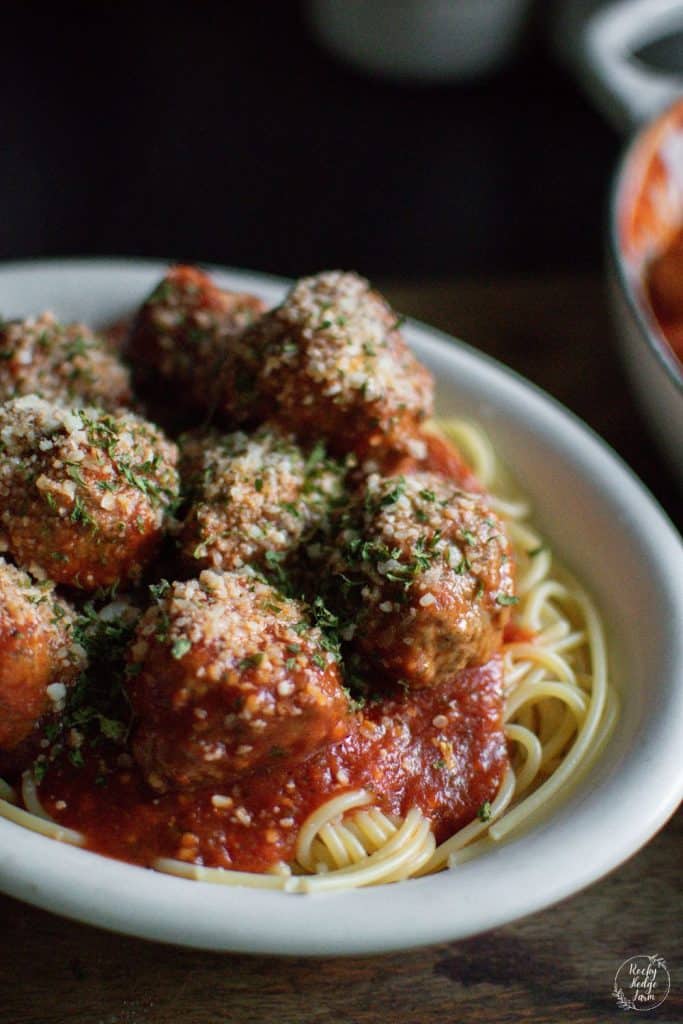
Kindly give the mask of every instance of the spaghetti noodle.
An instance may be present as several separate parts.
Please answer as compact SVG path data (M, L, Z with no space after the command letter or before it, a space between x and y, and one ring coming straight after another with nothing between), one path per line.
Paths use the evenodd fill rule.
M619 710L616 694L608 679L606 643L601 619L588 595L560 565L528 521L529 505L517 495L491 443L479 427L453 418L440 423L441 430L460 450L491 498L491 507L505 522L516 555L518 604L514 607L512 635L502 646L505 687L505 733L510 752L510 765L493 800L483 806L475 819L437 846L429 819L415 806L402 819L385 814L373 804L373 794L360 788L328 799L303 822L298 834L295 858L291 866L281 863L265 874L201 866L165 857L156 859L153 866L162 872L214 884L241 885L303 893L352 888L402 880L452 868L501 844L550 813L581 779L607 741ZM84 844L84 836L51 820L41 806L32 776L24 774L21 808L14 790L0 779L0 815L34 831L77 845Z

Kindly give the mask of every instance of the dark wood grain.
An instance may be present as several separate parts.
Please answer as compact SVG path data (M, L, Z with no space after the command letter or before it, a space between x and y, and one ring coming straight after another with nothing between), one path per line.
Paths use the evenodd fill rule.
M668 962L673 987L666 1003L646 1016L659 1024L683 1021L683 972L681 968L681 839L683 820L680 814L644 850L601 882L550 910L467 941L383 957L316 960L266 958L199 953L122 937L70 922L0 896L0 1021L4 1024L257 1024L274 1021L280 1024L427 1024L541 1022L588 1024L627 1020L610 995L616 969L630 955L659 953ZM679 499L671 474L652 448L645 426L635 409L615 353L600 283L594 279L566 277L531 281L458 282L424 286L388 286L386 290L399 309L458 335L540 384L590 423L640 474L674 519L681 521Z
M639 475L680 528L683 523L682 495L668 467L652 441L646 423L636 405L620 360L620 355L609 313L604 283L594 276L562 276L527 279L446 282L438 284L388 286L385 290L399 310L453 334L510 367L553 395L599 433Z

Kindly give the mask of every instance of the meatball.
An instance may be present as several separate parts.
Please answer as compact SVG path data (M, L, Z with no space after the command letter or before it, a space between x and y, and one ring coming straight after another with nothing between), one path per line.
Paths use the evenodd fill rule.
M332 606L346 619L342 634L350 639L357 652L395 680L415 689L449 682L456 671L486 662L499 647L511 604L515 603L512 549L502 524L489 509L483 496L466 492L438 474L420 473L398 478L369 477L357 502L344 514L327 565Z
M172 394L173 403L187 413L212 411L216 399L217 377L222 365L233 352L232 343L241 330L262 313L265 307L261 300L252 295L227 291L217 287L208 275L192 267L172 267L140 309L133 325L128 344L128 354L132 364L135 382L145 393L166 403Z
M392 477L421 472L433 472L447 478L461 489L476 492L482 492L482 485L468 466L460 452L449 439L443 436L435 425L431 423L412 434L387 439L387 443L377 444L373 447L364 446L358 450L359 472L362 477L367 477L374 473L379 473L383 476Z
M276 405L277 417L303 438L312 435L326 438L334 451L347 452L392 434L409 433L432 412L433 389L430 374L413 356L399 330L400 320L381 296L356 274L334 271L298 281L281 306L269 312L244 333L239 342L242 361L240 382L232 370L224 382L220 408L225 416L247 417L264 397Z
M268 765L300 761L324 745L343 738L349 727L349 712L336 655L327 649L321 630L309 624L303 604L287 599L252 575L204 570L198 579L157 588L157 599L141 619L130 652L129 697L140 720L133 738L133 751L151 786L159 790L228 783L243 774Z
M52 583L34 583L27 574L0 558L0 750L11 751L27 738L38 721L50 711L58 711L63 707L67 689L84 667L85 653L72 637L76 615L67 602L56 596Z
M138 577L155 553L164 529L166 513L178 495L177 450L154 425L130 412L107 414L93 407L73 411L33 396L26 396L0 405L0 550L8 550L17 562L35 574L87 590Z
M109 410L131 403L132 396L128 371L111 351L104 340L82 324L61 325L50 312L39 317L0 324L0 401L28 394L34 394L69 405L99 405Z
M277 427L265 425L250 436L242 432L188 439L182 448L181 468L193 498L181 532L181 545L186 559L196 566L235 569L250 564L266 570L275 567L324 524L333 505L342 496L344 471L341 465L325 457L324 447L318 444L307 454L292 438Z

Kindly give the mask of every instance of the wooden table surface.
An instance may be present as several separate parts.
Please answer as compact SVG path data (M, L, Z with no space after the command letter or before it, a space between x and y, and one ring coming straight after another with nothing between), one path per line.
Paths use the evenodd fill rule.
M683 972L681 960L681 812L646 848L600 883L551 909L470 940L384 957L317 960L232 956L194 952L114 935L64 920L0 896L0 1021L4 1024L229 1024L240 1022L391 1024L454 1024L458 1022L566 1022L585 1024L628 1019L611 995L615 971L629 956L658 953L668 962L672 989L667 1001L647 1016L659 1024L683 1021ZM555 278L385 287L398 309L454 333L499 359L552 393L599 432L643 479L681 528L681 504L673 479L651 445L645 425L635 407L615 354L601 282L597 278Z

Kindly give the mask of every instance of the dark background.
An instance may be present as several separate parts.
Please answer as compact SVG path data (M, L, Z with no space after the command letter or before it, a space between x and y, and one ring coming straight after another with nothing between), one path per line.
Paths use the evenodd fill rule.
M219 262L293 276L331 266L352 267L374 277L411 279L600 268L606 193L621 140L584 99L572 77L550 56L543 16L538 14L516 61L487 80L464 85L400 86L360 75L327 55L313 39L298 4L207 2L172 5L92 2L44 6L16 2L3 5L3 43L0 61L0 259L77 254L127 254Z

